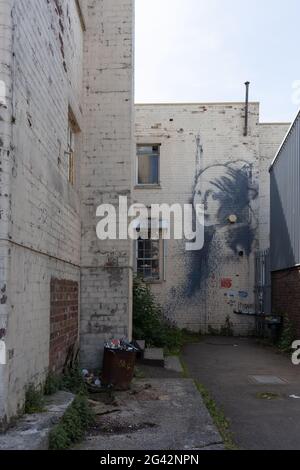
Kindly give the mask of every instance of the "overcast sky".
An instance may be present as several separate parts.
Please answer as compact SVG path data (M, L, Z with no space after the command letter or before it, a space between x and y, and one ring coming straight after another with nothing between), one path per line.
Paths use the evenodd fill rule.
M261 101L261 121L290 121L300 106L300 93L296 93L293 89L297 82L300 91L300 0L136 0L136 102L198 102L237 101L244 100L244 81L251 81L251 100Z

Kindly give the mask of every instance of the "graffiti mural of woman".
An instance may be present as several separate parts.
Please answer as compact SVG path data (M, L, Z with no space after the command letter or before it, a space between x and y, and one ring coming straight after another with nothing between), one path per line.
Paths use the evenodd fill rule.
M256 230L258 226L258 221L253 210L253 202L258 196L258 186L253 180L253 165L245 160L236 160L223 163L214 163L205 167L204 151L201 141L200 134L196 138L196 164L195 179L192 196L193 205L203 204L205 213L205 245L202 251L191 253L190 259L187 291L190 297L201 288L201 284L207 277L212 275L218 257L224 252L224 246L234 254L249 256L252 250ZM212 249L216 256L211 257Z

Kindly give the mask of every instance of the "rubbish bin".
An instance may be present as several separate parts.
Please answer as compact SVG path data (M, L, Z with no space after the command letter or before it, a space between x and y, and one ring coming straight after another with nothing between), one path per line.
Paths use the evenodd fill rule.
M278 315L266 315L265 318L266 334L275 344L279 339L282 326L282 316Z
M129 389L134 375L134 371L136 359L136 352L116 349L104 348L103 368L102 375L102 381L104 385L109 385L113 386L116 390L120 390L124 391Z

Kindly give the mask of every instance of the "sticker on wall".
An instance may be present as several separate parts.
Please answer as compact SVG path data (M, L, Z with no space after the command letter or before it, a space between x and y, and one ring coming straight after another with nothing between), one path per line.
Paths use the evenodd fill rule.
M240 291L239 293L239 297L242 299L244 299L248 298L249 295L248 292L244 291Z
M240 303L238 306L238 312L235 313L246 315L255 315L255 308L254 304L244 304Z
M232 279L228 278L225 278L221 279L221 288L224 289L230 289L232 286Z
M5 365L6 363L6 345L4 341L0 341L0 365Z
M238 298L238 292L236 291L228 291L227 296L232 299L236 298L237 296Z

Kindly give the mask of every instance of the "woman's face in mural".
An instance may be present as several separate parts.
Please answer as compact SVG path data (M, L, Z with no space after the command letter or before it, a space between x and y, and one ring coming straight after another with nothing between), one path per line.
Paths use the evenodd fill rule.
M235 216L237 224L249 224L251 203L257 196L258 192L253 185L252 178L251 167L243 162L242 163L223 165L215 165L203 170L199 176L195 186L193 197L194 206L201 203L204 207L205 213L205 227L220 226L228 224L230 216Z

